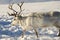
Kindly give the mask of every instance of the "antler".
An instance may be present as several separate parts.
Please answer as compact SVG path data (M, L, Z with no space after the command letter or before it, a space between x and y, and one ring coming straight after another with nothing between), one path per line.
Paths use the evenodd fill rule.
M12 8L13 4L10 4L8 7L9 9L17 13L19 12L16 11Z
M19 14L23 11L22 8L22 6L24 2L21 2L21 4L16 4L19 6L20 10Z
M16 14L14 13L15 14L11 13L11 14L8 12L7 12L9 16L15 16L16 18Z
M15 16L21 16L21 12L23 11L22 8L22 6L24 2L21 2L21 4L16 4L19 6L20 10L18 13L17 11L13 9L13 5L14 3L9 5L8 8L14 12L11 14L8 13L8 15L13 16L17 17Z
M18 12L17 11L13 9L13 6L14 2L13 4L9 4L8 8L14 12L11 14L7 12L9 16L15 16L15 18Z

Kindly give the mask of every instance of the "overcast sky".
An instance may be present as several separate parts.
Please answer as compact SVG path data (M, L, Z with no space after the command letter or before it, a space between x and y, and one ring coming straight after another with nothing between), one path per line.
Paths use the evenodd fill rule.
M15 2L20 3L22 1L27 2L25 3L37 2L43 2L54 1L60 1L60 0L0 0L0 4L5 4L14 3L12 2L17 3Z

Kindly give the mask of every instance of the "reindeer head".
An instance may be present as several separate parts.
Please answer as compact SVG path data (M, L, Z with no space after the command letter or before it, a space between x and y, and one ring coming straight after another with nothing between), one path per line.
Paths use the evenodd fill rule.
M12 22L13 25L16 25L18 22L18 20L22 20L22 15L21 17L22 11L25 11L23 10L22 10L22 6L24 2L21 2L21 4L17 4L19 8L19 12L17 12L14 8L13 10L13 5L15 4L9 4L8 8L14 12L10 14L8 11L8 15L10 16L14 16L14 20Z

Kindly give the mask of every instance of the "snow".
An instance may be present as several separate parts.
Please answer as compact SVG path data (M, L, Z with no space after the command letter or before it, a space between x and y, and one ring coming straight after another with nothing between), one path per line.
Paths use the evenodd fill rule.
M9 18L7 18L7 21L4 21L5 20L3 17L1 18L2 20L0 20L0 38L1 40L59 40L60 38L59 37L57 37L58 31L57 28L53 27L51 28L50 26L49 28L41 28L38 30L38 33L39 33L39 38L37 38L33 30L27 31L25 33L24 37L22 38L21 34L22 34L22 29L21 28L19 28L19 26L12 26L10 25L11 21L8 21L9 20ZM7 23L7 24L4 24L4 23ZM10 20L12 20L11 18ZM5 16L6 17L6 16ZM3 20L3 21L2 21ZM3 22L3 23L2 22Z
M24 3L23 7L21 8L26 9L22 12L25 14L26 13L36 12L40 12L53 11L60 11L60 1L53 1L51 2L42 2L30 3ZM6 15L8 11L9 12L13 12L12 11L8 9L8 5L10 4L0 4L0 15L4 15L2 14ZM16 11L20 11L19 10L16 4L13 6L16 10Z
M6 11L10 12L7 7L8 7L8 4L4 5L6 4L2 5L0 3L0 40L60 40L60 37L56 36L58 35L58 29L54 27L43 28L39 28L38 30L39 38L37 38L33 30L27 31L26 31L24 36L23 39L21 35L22 33L22 28L17 25L18 26L11 26L11 23L13 19L13 17L9 17L6 12L8 12ZM55 12L55 10L60 11L59 8L60 10L60 3L59 5L60 1L57 2L47 2L41 3L43 2L39 3L25 3L23 7L24 10L25 8L25 12L29 13L32 12L36 12L45 11L49 11L53 9Z

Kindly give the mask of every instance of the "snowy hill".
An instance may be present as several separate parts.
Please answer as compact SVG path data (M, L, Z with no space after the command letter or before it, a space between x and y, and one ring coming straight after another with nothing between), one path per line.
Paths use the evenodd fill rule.
M24 3L23 7L21 8L25 9L24 12L25 13L37 12L41 12L52 11L56 11L54 10L59 11L60 11L60 1L53 1L51 2L43 2L31 3ZM8 8L8 4L0 4L0 15L5 14L8 12L10 12L10 10ZM18 12L18 10L17 5L13 6L15 7Z

